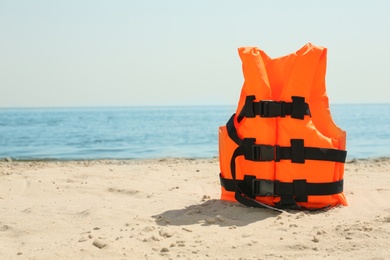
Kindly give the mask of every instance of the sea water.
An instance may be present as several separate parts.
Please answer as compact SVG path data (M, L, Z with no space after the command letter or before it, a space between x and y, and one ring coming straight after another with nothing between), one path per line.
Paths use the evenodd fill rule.
M15 160L72 160L95 159L139 159L175 157L186 158L210 158L218 156L218 127L225 124L235 110L235 106L195 106L193 107L127 107L105 108L37 108L29 109L15 108L11 109L5 108L0 109L0 158L11 158ZM357 158L390 157L390 104L355 104L347 105L335 104L330 106L335 123L347 132L348 159Z

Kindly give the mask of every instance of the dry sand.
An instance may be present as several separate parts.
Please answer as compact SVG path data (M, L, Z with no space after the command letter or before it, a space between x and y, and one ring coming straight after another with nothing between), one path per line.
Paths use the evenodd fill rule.
M345 175L345 192L349 205L315 213L294 211L280 213L264 209L255 209L219 200L220 190L218 176L219 168L217 159L192 160L182 159L165 159L160 160L54 162L0 162L0 259L198 259L311 259L315 258L340 259L390 259L390 159L360 160L347 163Z

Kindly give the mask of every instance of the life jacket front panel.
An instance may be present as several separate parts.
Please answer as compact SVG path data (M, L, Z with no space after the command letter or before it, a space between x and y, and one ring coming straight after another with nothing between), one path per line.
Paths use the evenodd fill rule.
M254 201L277 207L282 207L290 205L308 208L320 208L339 204L348 205L342 192L346 136L345 132L336 126L331 117L325 86L326 60L326 49L308 43L295 53L274 59L269 58L263 51L255 47L245 47L238 50L243 66L244 82L236 112L225 126L220 128L219 150L221 171L222 199L233 200L237 199L252 206Z

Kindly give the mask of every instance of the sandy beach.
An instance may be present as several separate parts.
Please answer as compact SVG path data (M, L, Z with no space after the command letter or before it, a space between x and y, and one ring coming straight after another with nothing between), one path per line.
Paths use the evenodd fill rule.
M352 257L356 259L390 259L390 159L355 160L346 163L345 180L345 194L349 203L349 207L338 207L320 212L290 211L280 213L265 209L248 208L238 204L219 200L220 192L218 159L164 159L160 160L32 162L0 161L0 259L245 259L347 259Z

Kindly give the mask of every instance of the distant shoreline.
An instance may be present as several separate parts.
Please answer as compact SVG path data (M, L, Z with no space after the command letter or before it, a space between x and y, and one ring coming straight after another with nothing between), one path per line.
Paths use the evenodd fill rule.
M199 157L194 158L188 157L170 157L148 158L135 158L121 159L109 158L87 159L58 159L46 158L48 159L43 158L33 159L35 158L29 159L17 159L9 157L4 158L0 158L0 162L22 162L20 163L27 162L65 162L63 163L70 162L91 162L108 163L112 164L113 163L130 162L137 161L148 162L153 161L157 162L170 161L181 161L208 160L217 161L220 159L217 157L203 157L205 158ZM390 157L386 156L380 156L378 157L356 158L347 159L345 163L366 162L375 162L390 161Z

